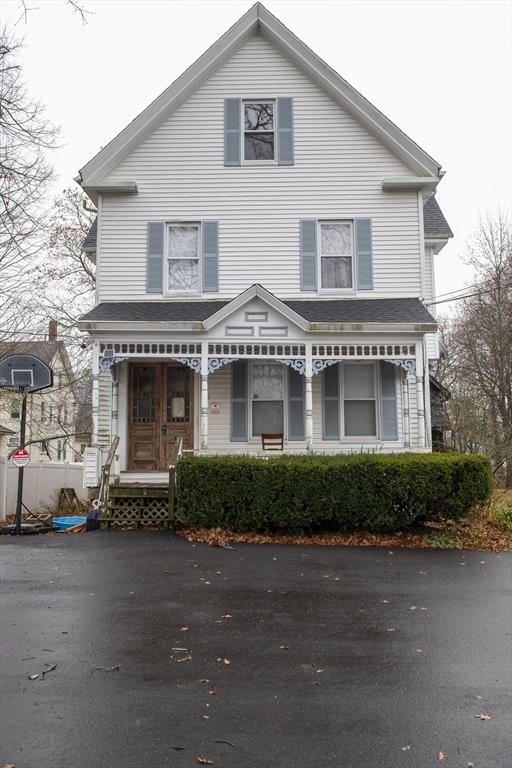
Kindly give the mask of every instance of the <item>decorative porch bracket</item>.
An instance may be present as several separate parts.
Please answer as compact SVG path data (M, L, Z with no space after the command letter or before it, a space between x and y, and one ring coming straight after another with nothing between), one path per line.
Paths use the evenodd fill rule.
M404 371L413 375L416 375L416 363L414 359L391 358L383 360L386 362L403 368Z
M195 372L200 373L201 369L201 358L197 357L174 357L176 358L171 358L182 364L187 366Z
M208 374L213 373L220 369L222 366L236 362L238 358L208 358Z
M312 361L312 374L314 375L320 373L328 367L343 361L344 360L340 358L334 359L316 359Z
M280 358L276 358L277 362L288 365L290 367L300 374L305 376L306 370L306 364L304 359Z
M99 374L103 373L110 370L111 376L114 381L117 376L117 374L115 366L119 364L128 360L128 357L102 357L99 361Z

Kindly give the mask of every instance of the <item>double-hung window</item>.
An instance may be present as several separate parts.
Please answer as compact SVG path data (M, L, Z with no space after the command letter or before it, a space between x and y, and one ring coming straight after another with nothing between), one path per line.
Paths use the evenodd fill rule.
M344 433L345 437L377 437L377 421L376 370L375 363L345 363L341 365L343 380L343 411Z
M168 292L200 292L200 224L168 224L167 288Z
M274 161L275 155L274 101L243 101L243 120L244 124L243 145L243 156L245 161Z
M322 290L351 289L353 285L353 224L349 221L321 221L319 226L318 246L320 266L319 272L320 276L320 285Z
M250 367L251 418L252 424L252 436L256 437L264 433L284 433L285 372L283 364L268 362L265 363L252 363Z

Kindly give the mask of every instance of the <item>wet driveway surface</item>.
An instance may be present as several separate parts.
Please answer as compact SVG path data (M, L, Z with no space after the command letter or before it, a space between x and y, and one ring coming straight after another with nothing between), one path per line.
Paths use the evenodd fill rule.
M219 768L338 766L342 768L462 767L505 768L512 764L511 681L511 555L495 553L238 545L232 550L190 544L167 532L149 533L140 531L28 537L16 541L2 536L0 554L2 572L0 761L21 768L152 768L197 766L201 757Z

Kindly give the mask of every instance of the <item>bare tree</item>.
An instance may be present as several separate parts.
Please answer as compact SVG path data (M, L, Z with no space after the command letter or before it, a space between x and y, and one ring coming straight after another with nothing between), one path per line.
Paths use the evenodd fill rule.
M467 262L473 267L480 286L478 291L463 301L455 317L445 330L444 337L448 352L448 360L438 372L443 382L452 392L452 398L448 404L453 422L455 446L463 450L483 450L491 456L496 466L503 464L506 483L512 487L512 229L506 215L500 212L481 222L468 248Z
M48 215L47 226L48 233L42 258L39 259L33 275L35 299L35 312L41 319L41 323L46 323L49 317L57 321L61 332L73 338L78 318L94 305L95 265L93 257L90 252L85 252L83 246L87 234L96 216L96 212L88 204L89 200L79 188L67 188L56 198ZM76 335L77 341L83 344L83 337Z
M20 285L27 272L27 266L40 248L44 221L44 198L53 177L53 169L48 157L49 150L56 147L58 135L56 128L46 118L43 105L29 94L23 82L21 65L18 60L21 43L4 28L0 33L0 308L4 327L19 294Z

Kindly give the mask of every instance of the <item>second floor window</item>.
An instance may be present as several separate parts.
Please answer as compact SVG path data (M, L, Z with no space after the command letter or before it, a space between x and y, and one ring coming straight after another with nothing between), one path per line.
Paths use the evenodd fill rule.
M321 284L322 290L349 289L353 288L353 228L351 222L330 221L319 223L319 249Z
M200 252L200 228L198 224L173 224L168 226L168 254L167 289L171 292L200 292L200 272L199 268Z
M255 161L262 160L273 161L275 157L274 147L275 143L274 136L274 102L270 101L260 102L251 102L247 101L243 102L244 136L244 161Z

